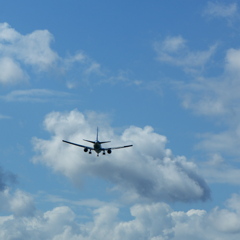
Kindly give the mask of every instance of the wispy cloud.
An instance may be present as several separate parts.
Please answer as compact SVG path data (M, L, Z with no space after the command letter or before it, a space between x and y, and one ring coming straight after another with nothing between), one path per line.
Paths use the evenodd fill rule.
M133 73L130 71L125 71L121 70L116 74L118 75L112 76L105 76L105 78L100 82L102 83L116 85L114 84L119 84L124 83L122 84L129 85L140 86L144 85L142 81L134 78Z
M210 159L210 161L202 163L201 166L200 170L202 174L207 180L210 183L231 184L229 185L239 185L240 183L240 168L231 165L230 161L226 162L227 161L224 161L220 163L215 163L213 164Z
M107 202L101 201L97 199L87 199L79 200L77 201L64 198L59 196L47 194L41 192L41 193L40 197L44 200L43 201L55 203L59 203L74 206L94 208L98 208L108 204ZM113 203L112 205L114 205ZM38 197L39 199L39 196Z
M0 100L1 99L8 102L16 102L14 101L21 102L47 102L55 100L64 98L65 99L71 96L73 96L72 95L66 92L55 91L46 89L32 89L28 90L17 90L13 91L8 94L4 96L0 96Z
M203 140L199 145L203 150L203 148L208 151L218 151L232 155L240 155L238 141L240 134L239 135L240 105L240 98L239 94L240 88L239 78L240 74L239 67L240 53L239 49L229 49L226 54L223 74L214 78L199 78L189 83L182 82L177 84L181 96L183 100L183 106L187 109L191 109L197 114L207 116L216 119L227 127L227 130L220 133L209 133L202 136Z
M158 61L182 67L186 72L195 72L201 70L213 55L217 46L217 45L210 46L209 49L204 51L191 51L186 44L187 42L183 37L179 36L168 36L170 37L166 37L163 41L158 41L154 43L153 47L157 54L157 59Z
M0 119L10 119L11 117L6 115L0 114Z
M192 111L198 115L206 116L210 119L217 123L216 127L221 126L220 130L199 134L198 133L199 141L195 149L203 151L208 154L220 154L223 159L228 159L228 165L225 161L216 165L206 166L203 168L208 180L223 183L237 184L236 180L239 173L239 166L235 161L233 164L233 159L239 158L240 154L240 147L239 143L240 139L240 127L239 123L240 119L240 84L239 80L240 74L239 68L240 56L240 50L237 48L228 48L222 66L222 72L214 77L206 77L198 75L197 77L193 78L189 82L185 81L178 81L174 83L182 100L183 107ZM185 42L180 36L175 39L166 38L166 43L162 42L161 50L170 54L170 60L164 60L171 64L175 63L177 65L178 62L174 62L177 58L171 56L176 53L181 49L186 47ZM163 61L166 54L161 55Z
M206 9L204 11L204 15L214 17L228 18L232 18L232 17L236 16L238 10L238 6L237 3L230 3L226 4L221 2L216 1L214 2L208 2Z

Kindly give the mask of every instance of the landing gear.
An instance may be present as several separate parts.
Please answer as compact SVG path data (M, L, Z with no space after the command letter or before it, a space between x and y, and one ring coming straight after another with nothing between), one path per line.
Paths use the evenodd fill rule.
M92 153L90 149L89 154L91 154Z

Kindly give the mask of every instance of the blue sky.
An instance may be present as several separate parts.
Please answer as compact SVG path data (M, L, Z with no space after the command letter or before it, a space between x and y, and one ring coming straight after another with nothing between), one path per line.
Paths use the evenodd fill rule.
M239 35L240 9L237 1L118 1L75 0L69 1L10 1L1 1L0 18L0 117L1 140L0 151L1 156L0 173L0 239L20 239L88 240L97 239L147 239L151 240L222 239L235 240L240 238L240 200L239 185L240 99L239 95L240 57ZM100 129L99 140L112 140L107 146L133 144L133 148L113 151L111 155L84 154L83 149L62 143L62 139L84 144L83 139L95 139L97 125Z

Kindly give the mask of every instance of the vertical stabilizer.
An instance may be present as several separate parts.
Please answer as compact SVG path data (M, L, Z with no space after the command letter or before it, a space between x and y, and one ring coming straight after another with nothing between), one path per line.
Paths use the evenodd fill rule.
M96 142L98 142L98 128L97 126L97 131Z

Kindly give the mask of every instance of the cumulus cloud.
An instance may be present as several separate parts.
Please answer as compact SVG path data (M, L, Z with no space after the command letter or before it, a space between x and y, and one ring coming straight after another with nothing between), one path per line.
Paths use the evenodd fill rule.
M99 63L90 58L87 54L81 52L65 57L60 57L57 52L52 49L51 44L53 43L54 39L53 35L47 30L36 30L28 34L21 34L7 23L0 23L0 84L14 84L21 83L28 80L33 72L36 73L46 72L51 70L63 75L67 73L69 75L67 83L66 83L69 88L75 87L79 81L88 80L92 75L96 76L97 75L101 76L103 74Z
M29 78L24 66L32 66L34 70L41 71L45 71L53 66L58 59L59 58L56 52L51 49L50 45L53 40L53 36L46 30L37 30L29 34L23 35L18 32L14 29L7 23L0 23L0 83L5 84L15 84L19 82L25 81Z
M0 23L0 45L1 55L10 57L26 64L31 65L35 67L39 70L45 70L53 64L57 60L58 56L51 48L50 45L53 40L53 37L49 31L45 30L37 30L29 34L23 35L19 33L8 24L6 23Z
M27 74L23 71L17 62L12 59L8 57L4 57L0 59L0 83L5 84L3 85L10 84L14 84L18 82L26 81L28 78Z
M118 218L122 209L115 206L107 205L97 208L91 209L91 215L86 218L82 215L77 215L70 207L64 206L58 207L42 213L38 212L33 216L26 216L22 217L16 216L0 216L0 237L3 239L17 239L21 240L36 239L74 240L78 239L91 240L96 239L117 240L124 239L128 240L132 239L163 240L171 240L193 239L200 240L204 239L209 240L213 239L230 240L234 240L240 238L240 230L239 195L235 194L227 200L224 208L215 207L208 212L200 209L191 209L187 211L174 211L167 203L136 204L129 208L131 219L122 220Z
M18 217L25 216L29 216L34 214L35 208L33 198L27 193L20 190L12 191L11 189L11 185L15 184L17 182L17 178L16 175L15 175L10 172L5 171L0 166L0 210L4 212L10 212L14 214L14 216Z
M34 214L35 210L34 200L33 200L32 196L25 192L20 190L12 191L11 192L10 188L7 188L1 192L0 193L0 201L1 205L0 209L3 211L11 212L12 213L17 217L27 216L31 216Z
M174 156L170 149L166 149L167 137L158 134L149 126L142 128L132 126L125 130L122 135L117 136L103 118L99 126L105 126L101 129L100 136L101 140L112 139L111 147L128 144L134 144L133 148L119 150L115 150L111 155L101 156L97 158L93 155L85 154L81 148L76 147L62 143L62 139L85 144L80 140L83 138L95 139L95 119L98 118L96 113L87 114L85 115L76 110L67 113L53 112L47 115L44 121L44 128L53 135L49 140L45 140L37 138L33 139L34 150L37 152L32 162L44 164L56 171L62 173L70 179L76 184L82 183L80 177L87 174L101 178L111 182L115 184L115 190L122 192L124 197L134 200L138 199L155 201L156 202L163 200L170 201L186 201L205 200L209 198L209 189L203 178L198 174L196 165L182 156Z
M188 42L181 36L168 36L162 41L158 41L154 43L154 50L156 51L157 55L157 59L161 62L165 62L174 65L178 66L183 67L185 71L190 72L194 72L198 70L201 70L213 55L215 51L216 47L216 45L211 46L208 50L202 51L191 51L186 44Z
M138 80L132 80L130 74L121 72L116 76L102 67L100 63L95 60L82 50L79 50L75 53L71 54L67 54L67 56L60 56L52 47L54 40L53 34L47 30L36 30L27 34L22 34L16 30L7 23L0 23L0 84L9 85L17 84L26 82L37 74L38 78L43 73L54 73L54 76L66 78L66 87L70 89L76 88L83 83L87 85L91 82L106 83L112 83L121 82L127 84L131 84L138 85L142 82Z

